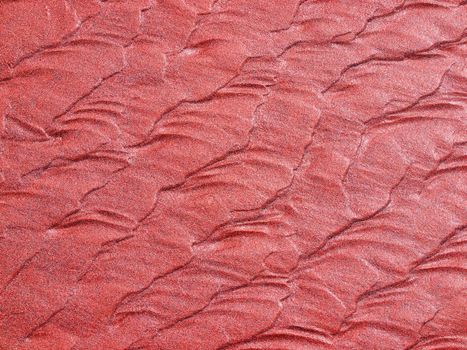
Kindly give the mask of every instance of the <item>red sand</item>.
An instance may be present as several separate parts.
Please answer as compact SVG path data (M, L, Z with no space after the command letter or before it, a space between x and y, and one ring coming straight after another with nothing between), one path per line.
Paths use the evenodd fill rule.
M193 350L408 349L467 349L467 107L467 1L285 0L15 0L0 2L0 110L1 114L0 239L0 349L88 350L185 349Z

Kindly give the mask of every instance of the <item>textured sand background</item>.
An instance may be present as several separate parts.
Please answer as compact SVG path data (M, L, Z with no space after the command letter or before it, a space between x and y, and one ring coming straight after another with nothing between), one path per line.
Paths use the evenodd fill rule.
M0 229L0 350L248 350L330 350L467 349L467 1L319 0L0 0Z

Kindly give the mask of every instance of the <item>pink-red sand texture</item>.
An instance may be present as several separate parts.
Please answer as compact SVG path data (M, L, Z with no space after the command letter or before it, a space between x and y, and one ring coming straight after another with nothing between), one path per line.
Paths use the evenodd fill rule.
M1 120L0 247L0 350L247 350L330 350L467 349L467 1L355 0L1 0L0 5L0 112Z

